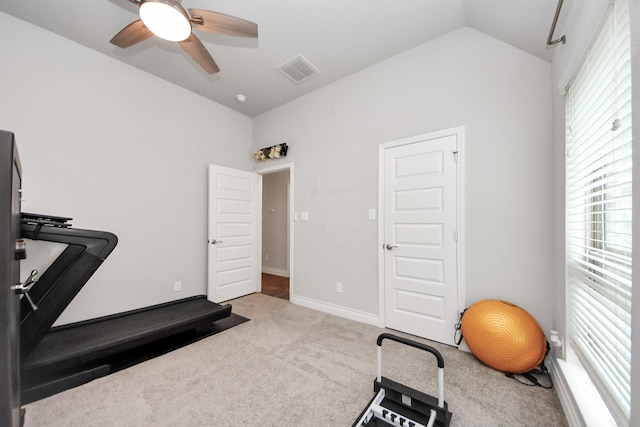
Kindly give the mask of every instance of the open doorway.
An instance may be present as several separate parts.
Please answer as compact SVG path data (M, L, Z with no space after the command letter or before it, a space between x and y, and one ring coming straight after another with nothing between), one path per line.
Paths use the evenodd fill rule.
M285 167L272 170L255 171L262 175L262 197L261 204L262 208L261 235L261 292L265 294L283 299L289 300L291 293L291 252L291 185L292 165L286 165Z

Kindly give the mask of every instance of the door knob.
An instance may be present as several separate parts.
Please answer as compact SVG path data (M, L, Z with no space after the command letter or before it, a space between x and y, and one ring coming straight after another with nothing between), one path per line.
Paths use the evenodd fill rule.
M396 245L386 244L385 248L390 251L393 249L399 247Z
M223 241L215 240L217 239L213 239L209 242L213 245L221 243L223 243Z

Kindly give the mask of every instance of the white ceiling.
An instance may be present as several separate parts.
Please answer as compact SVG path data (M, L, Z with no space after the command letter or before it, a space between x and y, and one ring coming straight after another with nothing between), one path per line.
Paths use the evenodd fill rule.
M258 23L259 39L242 39L195 31L220 68L220 73L212 75L205 73L177 44L154 37L128 49L121 49L109 43L110 39L125 26L138 18L136 5L125 0L1 0L0 11L24 20L183 87L249 116L254 116L401 52L462 27L469 26L550 62L555 47L546 47L546 41L558 0L256 0L183 0L184 8L210 9ZM298 84L293 83L277 71L277 67L300 53L320 71L319 75ZM244 104L237 103L235 94L243 94L248 98ZM570 6L566 0L561 15L561 23Z

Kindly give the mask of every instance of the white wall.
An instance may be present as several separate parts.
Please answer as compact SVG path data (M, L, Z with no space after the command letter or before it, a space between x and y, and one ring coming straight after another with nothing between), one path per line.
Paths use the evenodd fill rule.
M262 175L263 194L262 203L262 272L284 276L288 276L288 225L289 221L288 200L289 170Z
M206 292L206 236L207 164L212 163L247 170L251 168L251 119L220 105L70 41L4 14L0 14L0 59L0 128L15 132L24 171L24 211L74 217L73 227L111 231L119 237L120 243L59 320L64 323L149 305ZM173 293L173 281L182 281L183 292Z
M254 149L286 141L291 148L285 161L296 163L294 211L309 211L309 221L295 222L295 257L293 266L296 294L318 302L374 315L378 315L377 224L367 219L368 209L377 206L378 147L380 143L462 125L466 126L466 193L464 204L466 219L466 305L484 298L499 298L518 304L532 313L547 331L552 324L553 302L552 246L553 238L550 64L476 31L465 28L415 48L254 118L253 141ZM335 293L335 281L344 282L344 294Z
M296 211L309 211L311 220L296 222L296 291L305 298L377 316L378 296L376 222L367 219L368 209L377 206L377 159L379 143L461 125L466 126L466 269L467 305L482 298L503 298L527 308L548 331L552 316L552 233L550 87L549 64L472 29L464 29L427 43L253 119L253 148L288 142L291 147L287 158L269 162L296 162ZM0 70L0 128L15 131L25 169L25 210L72 216L76 227L111 230L121 238L118 247L64 314L62 320L70 321L205 292L206 267L206 164L210 162L242 169L252 168L250 119L123 64L6 15L0 14L0 35L22 34L20 39L0 45L3 64L13 64ZM172 291L174 280L183 280L184 291L179 296ZM344 282L344 294L335 293L335 281Z

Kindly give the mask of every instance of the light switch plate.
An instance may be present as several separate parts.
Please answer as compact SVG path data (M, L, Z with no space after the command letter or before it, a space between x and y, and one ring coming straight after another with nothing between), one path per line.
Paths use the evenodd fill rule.
M376 218L376 209L374 208L370 208L368 212L368 218L371 220L375 220Z
M309 213L305 211L304 211L302 212L301 213L301 220L305 221L309 220Z

